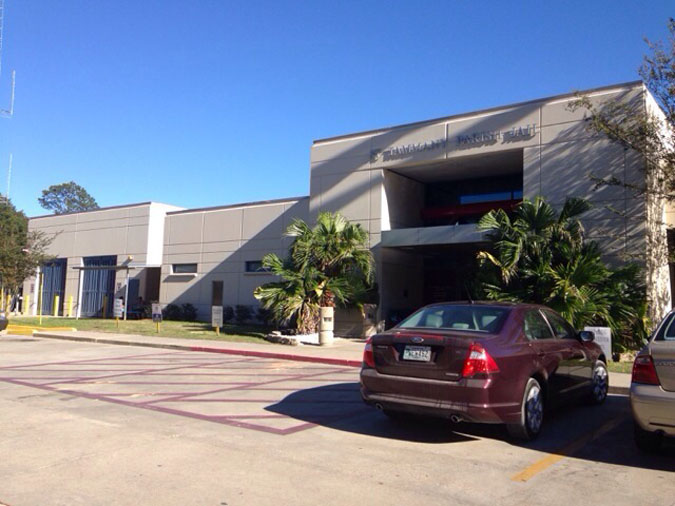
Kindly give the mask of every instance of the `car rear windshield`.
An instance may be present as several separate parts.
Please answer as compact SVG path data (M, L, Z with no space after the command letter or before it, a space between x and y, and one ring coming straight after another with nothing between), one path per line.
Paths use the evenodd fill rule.
M658 331L655 338L656 341L661 341L665 340L670 341L675 341L675 313L673 313L666 318L661 326Z
M420 328L441 329L495 333L499 332L510 310L510 308L470 305L435 305L420 309L400 323L396 328Z

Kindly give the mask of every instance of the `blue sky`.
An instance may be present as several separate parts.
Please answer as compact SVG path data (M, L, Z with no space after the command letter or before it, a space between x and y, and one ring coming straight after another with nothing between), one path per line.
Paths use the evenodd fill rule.
M153 200L190 208L303 195L309 193L309 149L314 139L442 116L635 79L646 46L642 38L665 39L667 18L674 15L672 1L435 1L336 1L98 0L5 0L0 109L8 107L11 69L17 72L15 113L12 119L0 119L0 192L5 193L9 152L14 156L10 198L29 215L45 214L36 201L43 188L72 179L86 188L104 206Z

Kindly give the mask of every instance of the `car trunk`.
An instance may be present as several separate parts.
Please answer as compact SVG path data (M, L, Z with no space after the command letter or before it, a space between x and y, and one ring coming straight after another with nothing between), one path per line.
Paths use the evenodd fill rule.
M650 346L650 350L655 368L662 388L667 391L675 391L675 341L653 341Z
M390 333L373 336L372 344L376 370L380 373L401 376L450 381L459 380L471 343L477 341L478 336L474 333L459 332L451 331L445 332L406 329Z

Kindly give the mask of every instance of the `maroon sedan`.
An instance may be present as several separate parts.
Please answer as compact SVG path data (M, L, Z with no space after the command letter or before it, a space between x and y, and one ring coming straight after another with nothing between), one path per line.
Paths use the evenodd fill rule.
M446 417L455 422L505 423L513 436L524 439L534 439L541 430L545 406L570 398L583 397L598 405L605 400L608 389L608 376L605 357L592 332L577 332L558 314L549 308L535 304L477 303L445 303L429 305L417 311L391 330L373 336L366 342L361 373L361 391L364 401L393 417L406 413Z

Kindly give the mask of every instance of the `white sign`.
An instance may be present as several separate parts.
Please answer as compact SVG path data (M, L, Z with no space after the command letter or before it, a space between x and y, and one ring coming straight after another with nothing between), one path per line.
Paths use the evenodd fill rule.
M612 360L611 332L611 330L609 327L585 327L584 330L594 332L595 336L594 342L596 342L602 349L608 361Z
M114 310L113 310L115 319L116 318L122 318L124 314L124 303L123 299L117 297L114 301Z
M153 322L161 322L162 320L162 313L161 304L157 303L152 303L152 318Z
M223 326L223 306L212 306L212 327L217 327L219 328Z

